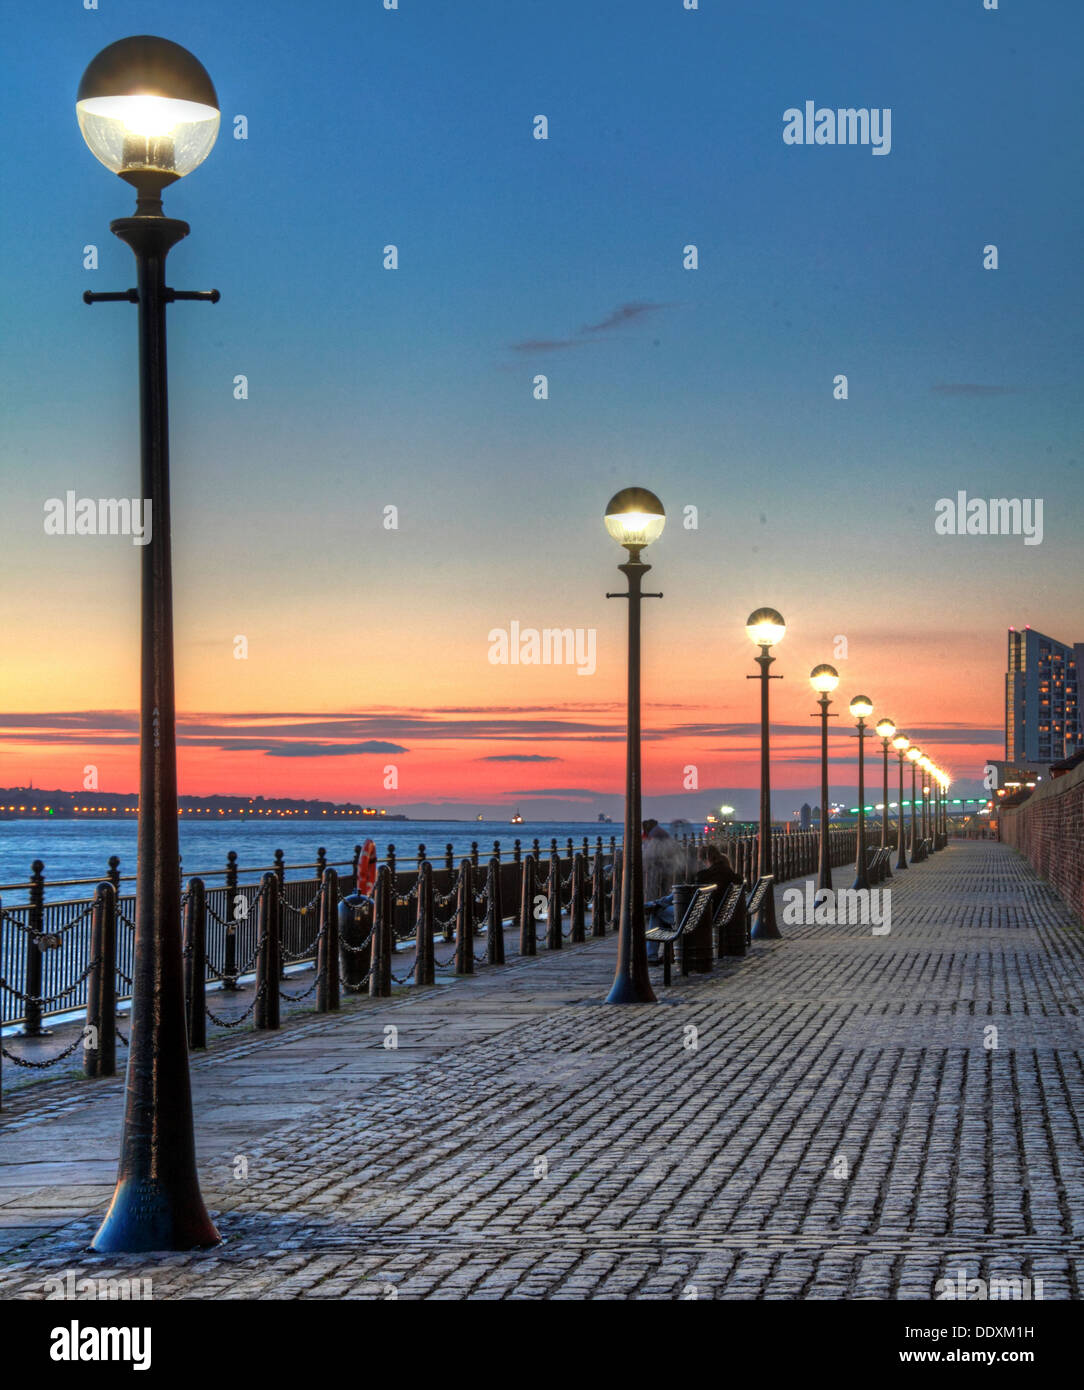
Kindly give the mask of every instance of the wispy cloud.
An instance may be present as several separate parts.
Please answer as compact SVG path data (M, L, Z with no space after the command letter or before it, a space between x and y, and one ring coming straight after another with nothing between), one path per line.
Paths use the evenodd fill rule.
M488 755L475 761L498 763L544 763L562 761L562 759L553 756L534 754L504 754L500 755Z
M599 335L609 333L643 317L671 306L666 303L642 301L632 301L618 306L598 322L582 326L577 333L564 338L530 338L510 345L513 351L524 353L540 353L560 351L583 346L586 342L597 341Z
M658 303L642 301L634 301L619 306L598 323L587 325L580 329L580 334L592 334L610 331L645 315L670 306L665 303Z
M965 396L998 396L1019 393L1023 388L1013 386L993 385L973 383L935 383L930 388L933 393L942 395Z

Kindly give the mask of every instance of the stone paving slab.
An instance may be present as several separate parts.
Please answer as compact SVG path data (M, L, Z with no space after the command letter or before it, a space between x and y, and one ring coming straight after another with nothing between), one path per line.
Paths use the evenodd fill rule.
M603 1007L614 964L614 938L479 971L473 979L356 1005L336 1018L291 1018L280 1035L233 1037L192 1062L201 1182L226 1242L213 1252L107 1259L83 1253L102 1211L102 1157L117 1150L122 1100L119 1082L63 1084L21 1091L0 1144L0 1295L40 1299L47 1275L69 1269L102 1277L152 1277L155 1298L611 1298L930 1299L936 1280L964 1267L969 1278L1042 1278L1044 1299L1078 1298L1084 1222L1082 929L1021 858L994 842L959 843L892 879L892 933L874 937L867 926L782 926L786 939L658 992L670 1006ZM383 1047L388 1023L398 1028L398 1051Z

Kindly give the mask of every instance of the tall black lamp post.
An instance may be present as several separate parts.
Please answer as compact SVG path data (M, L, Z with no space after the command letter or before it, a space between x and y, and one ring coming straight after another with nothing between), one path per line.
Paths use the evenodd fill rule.
M925 857L918 830L916 799L916 766L923 755L921 750L916 746L912 746L907 751L906 755L911 764L912 772L911 803L911 831L910 848L911 864L921 862Z
M880 848L885 849L889 848L888 829L888 813L889 809L888 794L888 752L891 740L896 733L896 727L892 718L884 717L877 722L876 731L882 741L883 765L883 794ZM892 877L887 861L889 856L885 856L885 877Z
M77 121L93 155L137 190L135 215L112 221L110 230L135 253L138 288L122 292L84 295L85 301L122 300L139 305L141 480L151 537L142 550L140 779L132 1016L123 1135L117 1183L110 1207L92 1243L101 1252L192 1249L217 1244L220 1238L203 1204L197 1176L187 1049L182 961L174 688L165 306L177 298L218 300L218 292L179 292L166 287L164 269L168 251L189 232L188 224L162 215L161 190L200 165L216 141L220 117L217 94L205 69L190 52L163 38L140 36L122 39L101 51L85 71L77 95Z
M774 660L770 653L771 647L781 641L786 631L784 619L776 610L766 607L754 611L747 620L746 633L761 652L755 659L760 669L759 675L746 677L761 681L761 776L758 848L758 877L773 875L772 832L770 792L769 681L783 677L769 675L769 669ZM778 939L782 936L777 927L773 891L764 895L760 911L751 932L752 939Z
M907 750L910 745L909 737L898 733L892 740L892 745L897 753L899 768L898 819L898 854L895 869L900 870L908 868L906 849L906 834L904 812L904 764Z
M607 593L606 598L626 598L628 602L628 698L625 814L621 892L618 925L618 954L614 980L606 1002L616 1004L656 1002L648 971L645 932L642 850L640 680L641 598L663 596L641 592L642 579L651 566L640 559L641 551L661 535L666 517L661 501L647 489L629 487L614 495L605 511L606 530L628 551L628 560L618 567L628 580L626 593Z
M829 819L828 744L828 718L837 716L829 714L830 694L839 685L839 675L835 668L826 664L815 666L810 675L810 681L815 691L819 693L819 713L810 717L819 717L821 721L821 794L818 881L818 889L830 889L832 885L830 858Z
M941 823L940 827L942 842L942 848L947 848L948 836L948 792L951 780L946 772L942 772L940 781L941 791L940 801L941 813Z
M930 842L930 829L931 825L930 814L930 772L933 765L928 756L924 755L918 762L918 766L921 770L921 779L920 790L921 794L922 834L924 844Z
M855 889L867 889L870 887L866 862L864 762L864 740L866 732L865 720L873 711L872 702L865 695L858 695L851 700L849 708L852 715L856 720L858 744L858 808L856 866Z

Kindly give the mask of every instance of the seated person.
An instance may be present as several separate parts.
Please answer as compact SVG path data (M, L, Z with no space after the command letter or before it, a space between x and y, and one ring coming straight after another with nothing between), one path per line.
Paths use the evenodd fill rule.
M713 896L712 907L713 914L718 911L729 885L743 883L743 876L734 869L726 855L715 844L709 844L706 848L707 865L695 874L694 882L700 885L714 885L716 890Z

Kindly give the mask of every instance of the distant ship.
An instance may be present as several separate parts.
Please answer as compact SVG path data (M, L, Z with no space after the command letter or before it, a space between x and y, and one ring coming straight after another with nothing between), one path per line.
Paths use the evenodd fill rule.
M612 823L612 818L603 813L599 813L598 818L598 823L605 823L607 824Z
M510 823L514 825L522 825L524 821L523 817L517 809L511 819Z

